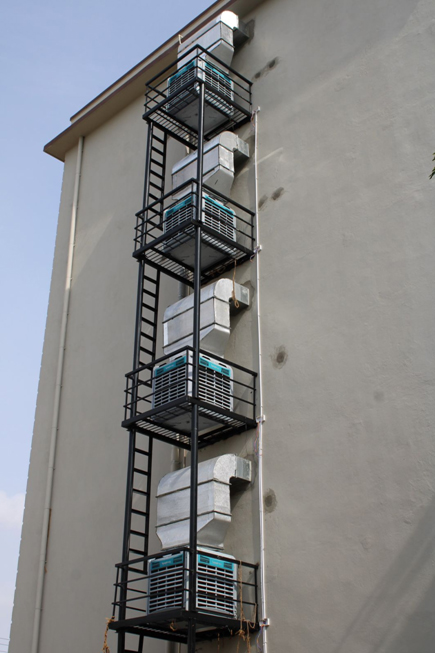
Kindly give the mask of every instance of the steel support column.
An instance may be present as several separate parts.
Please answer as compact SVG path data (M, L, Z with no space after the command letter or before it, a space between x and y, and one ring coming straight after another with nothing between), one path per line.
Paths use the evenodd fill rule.
M194 288L193 333L193 378L192 389L194 400L199 398L199 361L200 339L200 311L201 289L201 223L203 179L204 119L205 87L203 82L199 82L200 88L199 101L198 132L196 206ZM199 409L198 404L194 403L192 409L191 448L190 504L189 561L189 609L195 616L196 611L197 583L197 522L198 500L198 427ZM194 616L189 622L187 653L195 653L196 643L196 621Z

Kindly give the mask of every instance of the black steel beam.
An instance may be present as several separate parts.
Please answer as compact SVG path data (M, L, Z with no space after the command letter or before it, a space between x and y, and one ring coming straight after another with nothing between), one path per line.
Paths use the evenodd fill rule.
M191 456L190 495L190 519L189 542L190 555L189 562L189 611L195 615L196 611L197 585L197 523L198 501L198 442L199 420L199 406L195 403L192 409ZM200 314L201 292L201 223L199 220L195 226L195 259L194 282L193 333L193 381L192 385L193 395L195 399L199 398L199 371L200 349ZM202 211L203 160L204 142L204 120L205 88L204 83L200 82L199 104L198 111L198 140L197 163L197 215ZM195 653L196 647L196 621L194 616L188 620L188 636L187 653Z

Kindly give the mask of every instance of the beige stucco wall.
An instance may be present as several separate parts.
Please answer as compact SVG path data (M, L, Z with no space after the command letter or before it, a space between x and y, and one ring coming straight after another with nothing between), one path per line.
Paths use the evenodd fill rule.
M435 8L429 0L310 1L267 0L246 18L255 20L255 36L234 58L234 67L254 81L254 106L259 106L259 184L261 235L261 280L265 405L264 447L268 618L270 650L297 653L432 653L435 633L434 546L434 383L433 210L434 186L427 180L433 148ZM41 645L41 653L59 650L99 650L112 595L113 565L120 557L124 500L127 441L119 426L125 373L131 367L136 268L131 256L134 213L141 204L145 136L140 99L85 140L75 265L67 345ZM75 151L67 157L29 480L10 653L29 652L48 440L75 160ZM233 520L226 542L227 551L250 561L258 560L257 483L233 498ZM226 357L248 366L255 365L255 265L247 263L237 271L237 279L253 288L253 307L236 318ZM252 433L235 437L201 452L202 459L230 451L255 459ZM253 167L249 162L234 185L234 198L253 207ZM170 464L170 448L160 445L155 480ZM167 281L167 304L176 299L177 283ZM239 133L253 145L251 126L246 124ZM164 643L149 642L146 650L163 650ZM237 650L235 641L225 644L228 651ZM215 651L216 642L198 647Z
M121 560L128 435L120 426L123 416L125 374L132 364L137 265L132 258L134 213L141 208L146 138L146 127L141 118L143 102L141 98L85 139L80 189L73 275L66 344L47 565L40 644L40 651L71 650L100 650L102 643L106 617L110 616L116 563ZM10 649L11 653L29 652L33 621L54 389L76 158L76 151L71 151L66 160L52 283L33 441ZM157 443L154 456L156 481L169 469L171 452ZM178 287L164 279L161 291L166 304L177 300Z
M435 86L433 73L435 10L432 2L413 0L398 2L290 2L276 0L265 3L255 11L255 37L234 60L235 67L254 80L254 105L259 106L259 182L261 234L261 278L266 422L264 431L265 443L266 535L269 638L271 651L346 653L432 652L435 632L434 547L434 337L434 188L428 180L434 130ZM237 505L240 515L231 535L235 548L249 548L250 522L245 497ZM231 443L232 450L250 449L242 435ZM250 345L240 336L237 353ZM240 279L250 274L240 270Z

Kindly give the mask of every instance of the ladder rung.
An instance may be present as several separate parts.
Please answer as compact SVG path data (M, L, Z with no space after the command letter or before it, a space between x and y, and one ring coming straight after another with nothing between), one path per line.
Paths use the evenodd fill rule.
M147 281L156 285L157 285L157 279L155 279L144 274L144 276L143 278Z
M140 347L140 351L152 357L154 354L155 353L143 347Z
M162 182L160 185L161 187L163 184L164 179L165 181L165 175L160 173L160 171L155 170L151 169L150 172L151 175ZM155 179L154 182L155 184Z
M142 496L148 496L148 492L146 492L146 491L133 488L132 491L133 492Z
M154 342L158 339L156 337L145 331L141 331L140 334L142 337L147 338L153 342ZM151 320L147 320L144 318L142 318L142 322L146 322L148 324L153 327L155 327L155 326L154 322L151 322Z
M161 185L158 185L151 181L150 180L149 185L159 191L161 191L163 190Z
M145 288L143 290L143 294L150 296L155 299L156 297L157 299L157 294Z
M158 166L163 169L164 167L164 163L161 163L156 160L152 158L151 157L150 163Z
M149 452L138 448L135 448L134 451L136 453L143 454L141 455L149 456Z
M157 153L162 155L163 157L164 151L162 150L160 150L154 146L151 146L151 150Z
M159 142L164 145L165 144L165 140L160 138L160 137L156 136L158 135L153 134L153 140L155 140Z
M129 552L137 554L141 556L144 556L144 551L139 549L131 548L129 548Z
M131 509L131 513L134 514L136 514L142 516L148 516L149 513L147 512L141 511L137 509Z
M149 325L150 326L155 327L155 323L150 320L147 319L142 317L141 320L144 323ZM146 334L142 334L142 332L141 331L141 335L144 335Z
M137 473L147 476L149 475L149 472L138 468L134 468L133 470L136 474Z
M148 339L150 342L154 343L156 342L156 338L147 334L146 333L141 331L141 336Z
M162 198L156 196L149 192L148 194L149 198L153 198L151 199L156 201Z
M146 538L146 534L139 531L138 531L131 529L130 532L130 534L141 537Z
M142 302L142 308L144 308L150 310L150 311L155 313L156 312L156 308L154 305L154 307L149 305L144 302Z

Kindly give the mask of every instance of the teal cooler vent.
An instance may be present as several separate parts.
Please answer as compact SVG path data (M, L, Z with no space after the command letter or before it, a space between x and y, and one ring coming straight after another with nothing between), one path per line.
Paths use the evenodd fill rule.
M227 616L233 619L237 619L237 564L230 559L216 558L212 555L198 553L197 560L197 607L200 612ZM150 560L148 566L148 614L156 613L179 608L189 609L188 586L189 564L189 555L186 551L175 555L169 555Z
M236 242L236 215L234 211L218 200L204 193L202 205L201 220L209 229L216 233L216 237L203 231L202 238L204 245L202 256L203 263L206 265L216 258L221 258L226 255L234 255L236 250L218 237L222 236L231 241ZM183 262L193 263L194 251L194 232L192 222L195 218L195 210L196 198L194 194L190 194L164 212L164 234L178 227L180 229L163 243L163 250Z
M198 123L198 105L199 87L198 80L204 81L206 86L205 92L206 110L204 121L206 132L215 128L232 117L234 113L234 109L231 103L234 99L234 84L230 76L220 67L201 57L194 59L168 78L167 85L167 96L169 100L165 107L166 111L196 130Z
M153 374L153 408L162 407L171 402L184 397L192 395L193 359L193 352L189 351L185 354L180 355L166 363L155 367ZM201 354L200 359L199 382L199 399L229 411L233 410L233 372L231 367L208 356Z

